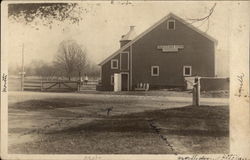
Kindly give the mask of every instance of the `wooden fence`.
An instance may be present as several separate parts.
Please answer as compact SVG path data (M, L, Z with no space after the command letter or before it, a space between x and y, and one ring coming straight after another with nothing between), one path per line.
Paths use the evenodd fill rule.
M91 90L95 90L97 82L98 81L87 81L89 82L84 84L77 81L44 81L37 79L32 80L28 79L29 80L24 80L24 84L23 89L26 91L56 91L65 92L80 91Z
M29 90L36 91L41 90L41 82L43 81L37 80L24 80L24 82L23 86L24 84L23 89L25 90Z

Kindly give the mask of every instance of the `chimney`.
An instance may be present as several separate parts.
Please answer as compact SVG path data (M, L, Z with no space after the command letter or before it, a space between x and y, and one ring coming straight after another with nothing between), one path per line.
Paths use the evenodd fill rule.
M135 26L130 26L130 31L134 30Z
M136 34L135 30L135 26L130 26L129 32L126 34L121 36L120 45L120 47L122 47L135 38Z

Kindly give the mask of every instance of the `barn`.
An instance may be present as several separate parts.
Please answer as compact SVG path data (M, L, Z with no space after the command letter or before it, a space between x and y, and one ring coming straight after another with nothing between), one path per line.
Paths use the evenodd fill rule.
M197 76L206 77L215 77L215 49L217 42L215 39L187 22L181 18L170 12L168 15L164 17L139 35L136 35L135 30L135 26L130 26L129 32L121 37L120 44L120 48L110 56L105 59L99 64L101 67L101 84L99 87L100 90L114 90L114 84L120 84L120 90L125 91L135 90L139 86L142 84L149 84L149 89L179 87L184 87L186 83L185 78Z

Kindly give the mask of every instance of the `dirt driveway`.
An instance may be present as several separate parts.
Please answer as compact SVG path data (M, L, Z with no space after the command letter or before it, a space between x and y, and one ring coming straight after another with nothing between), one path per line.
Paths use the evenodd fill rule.
M191 98L155 96L117 95L91 94L65 93L15 92L9 92L9 104L8 113L9 135L8 139L9 153L44 153L51 154L56 153L75 154L87 154L91 153L100 154L109 154L113 153L126 154L144 154L159 153L163 154L184 153L227 153L229 149L228 126L228 121L229 117L227 99L202 99L203 106L197 107L190 106L191 102Z

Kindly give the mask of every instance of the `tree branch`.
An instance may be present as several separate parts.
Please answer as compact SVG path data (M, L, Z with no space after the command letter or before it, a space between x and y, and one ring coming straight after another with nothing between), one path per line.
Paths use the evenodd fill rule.
M194 21L194 22L192 23L205 20L208 20L213 13L216 6L216 3L213 3L215 4L211 7L213 8L210 8L209 14L207 16L200 18L190 18L187 20Z

